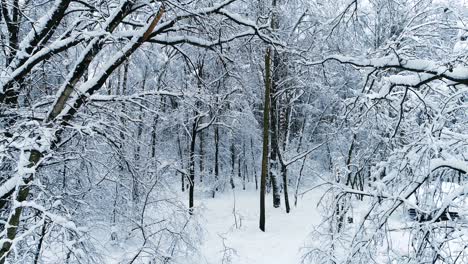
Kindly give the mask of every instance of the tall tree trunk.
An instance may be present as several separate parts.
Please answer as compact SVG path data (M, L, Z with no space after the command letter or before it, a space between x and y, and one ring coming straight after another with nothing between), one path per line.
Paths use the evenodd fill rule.
M255 157L253 147L253 138L251 138L251 144L250 149L251 147L252 162L252 166L254 175L255 187L257 191L258 189L258 181L257 174L256 165L254 157Z
M276 208L280 207L281 203L280 191L278 179L278 153L277 153L279 145L278 140L278 102L275 97L275 95L279 90L278 84L280 79L281 78L279 74L281 69L279 68L280 60L279 54L275 49L272 56L273 60L271 64L272 64L271 89L270 96L271 106L270 110L271 114L270 123L271 121L271 137L270 160L270 181L271 181L273 196L272 194L273 202L273 206ZM271 26L273 30L279 30L279 23L277 5L277 0L272 0L272 9Z
M280 116L279 133L279 138L281 150L279 150L283 153L285 153L288 141L289 125L289 107L287 107L287 100L281 110ZM290 212L290 208L288 192L287 166L284 162L284 156L281 156L281 172L283 183L283 193L284 195L286 212L288 213Z
M231 153L231 169L230 180L231 188L234 189L235 187L234 179L235 169L235 151L234 138L232 138L231 147L230 149Z
M302 163L301 168L299 172L299 175L297 179L296 185L294 198L295 198L294 202L294 206L297 207L298 195L299 190L303 173L304 165L305 167L306 157L304 157Z
M204 166L203 160L204 158L204 154L203 143L204 145L203 138L203 131L199 131L198 133L200 138L199 143L199 155L198 159L199 163L199 168L200 182L203 182ZM198 84L197 82L198 89L198 93L201 95L203 88L203 82L202 82L204 75L204 60L202 59L199 63L197 69L198 67ZM198 109L202 107L201 101L197 101L196 105ZM201 116L199 122L203 122L202 121L203 118Z
M271 102L270 114L271 132L271 137L270 160L270 170L269 172L272 189L273 206L276 208L280 207L281 202L279 186L278 181L278 136L277 122L276 108L277 106L274 98L272 98L275 93L275 85L272 81L270 98Z
M266 180L268 172L269 132L269 123L270 105L271 71L271 49L267 48L265 56L265 93L264 100L263 123L263 138L262 161L261 171L260 194L260 207L259 228L265 233L265 202L266 184Z
M8 47L9 52L6 57L6 66L8 66L16 55L19 47L19 33L20 25L21 21L20 20L21 16L19 14L21 13L19 5L19 0L15 0L11 3L7 3L6 0L2 0L0 3L1 11L0 16L0 20L3 14L3 19L5 23L8 35Z
M203 149L204 141L203 133L202 130L199 134L199 159L198 157L199 163L199 168L200 178L200 182L203 182L203 177L205 168L204 167L204 147Z
M243 190L246 190L246 182L247 168L246 164L245 147L245 141L243 141L243 144L242 149L243 147L242 156L243 156L242 160L243 168L241 165L241 160L239 156L238 165L238 169L239 177L241 177L241 166L243 169L242 179L243 185Z
M117 219L117 211L119 192L118 193L119 187L119 183L116 182L115 185L115 194L113 207L112 218L112 225L113 227L116 225ZM111 239L112 241L116 241L118 238L116 232L112 231L111 235Z
M153 122L151 134L151 142L150 140L151 148L151 158L155 158L156 150L156 132L158 121L158 119L159 115L157 115L153 118Z
M195 176L195 156L194 158L195 150L197 133L198 121L198 116L194 121L192 128L190 143L189 156L189 213L193 215L194 199Z
M283 190L284 195L286 212L288 213L290 212L290 208L288 192L287 174L287 166L284 164L282 164L281 167L281 172L283 180L284 189Z
M214 129L214 135L215 151L214 164L215 182L216 186L215 191L218 191L218 187L219 173L219 140L220 142L219 126L215 124ZM216 106L218 109L219 105L219 92L220 84L216 86ZM214 198L214 193L213 196Z
M213 199L214 197L214 192L218 191L219 172L219 130L218 126L215 126L214 129L214 134L215 150L214 165L215 183L215 189L213 193Z
M141 153L141 143L140 145L142 135L143 133L143 125L144 113L142 105L139 106L138 116L138 120L140 120L140 121L137 125L136 142L136 146L134 156L135 163L138 169L140 167ZM139 201L139 194L140 196L138 185L139 179L135 179L135 182L134 187L135 187L133 200L137 202ZM147 74L147 67L145 67L145 69L141 86L141 91L144 92L145 90Z
M178 150L179 158L181 162L182 170L184 166L183 155L182 146L180 136L180 134L178 134L177 137ZM182 172L180 172L181 178L181 191L184 192L185 192L185 174Z
M245 177L242 177L241 167L242 169L241 162L241 158L239 154L237 161L238 165L237 167L238 171L238 178L241 179L242 179L243 190L245 190Z

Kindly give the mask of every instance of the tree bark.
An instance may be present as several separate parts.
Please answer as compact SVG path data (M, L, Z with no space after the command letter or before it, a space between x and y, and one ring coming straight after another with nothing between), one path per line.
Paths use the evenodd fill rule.
M18 206L12 213L8 219L7 232L7 237L5 237L9 240L4 242L2 247L0 250L0 264L4 264L7 256L10 250L12 245L11 241L15 240L17 230L19 226L20 220L21 215L24 207ZM27 178L23 179L24 184L19 187L18 193L16 197L16 202L20 203L26 201L30 191L30 184L33 179L33 174L30 174ZM38 150L31 150L29 158L29 165L26 166L29 168L31 168L37 165L43 155Z
M235 169L235 152L234 139L233 137L231 144L231 149L230 147L231 155L231 169L230 180L231 188L234 189L235 189L234 177Z
M184 167L183 154L181 141L180 136L178 133L177 140L178 148L179 160L180 158L182 168ZM181 172L180 171L181 177L181 191L184 192L185 192L185 174Z
M277 105L274 98L272 98L276 91L274 82L272 82L271 86L270 99L271 103L270 114L271 130L270 128L271 134L270 163L270 170L269 172L272 189L273 205L276 208L280 207L281 201L278 180L278 139L277 118L276 111Z
M279 133L279 139L281 146L280 152L285 153L288 141L289 125L289 112L290 112L287 101L286 101L284 105L281 110L280 116ZM283 191L284 195L286 212L288 213L290 212L290 208L288 192L287 166L284 161L282 156L280 156L281 162L281 172L283 183Z
M38 244L34 258L34 264L38 264L42 249L45 235L47 228L47 223L44 219L44 222L41 229L41 233Z
M246 160L245 151L245 140L243 143L243 147L242 156L243 154L242 164L244 165L242 171L243 169L243 173L241 176L241 159L239 155L238 166L238 171L239 177L242 177L243 186L243 190L246 190L246 182L247 168L245 160Z
M261 173L260 192L260 207L259 228L265 233L265 200L266 184L266 180L268 172L268 159L269 137L269 125L270 103L271 74L271 52L270 48L267 48L265 56L265 93L264 100L263 123L263 138L262 161Z
M215 126L214 129L214 136L215 148L214 167L215 184L215 188L213 191L213 199L217 190L218 192L219 171L219 130L218 126Z
M200 178L200 182L203 182L204 168L204 147L203 149L204 141L203 132L201 131L199 135L199 156L198 161L199 159L199 168Z
M197 133L198 121L198 117L195 119L192 127L191 138L189 153L189 214L193 215L194 199L195 176L195 157L194 157L196 142Z
M281 171L283 180L284 190L283 188L285 203L286 213L288 213L290 212L290 208L288 192L287 174L287 166L284 164L281 165Z
M279 145L278 124L278 104L276 99L274 98L276 93L278 92L278 84L281 77L279 73L281 69L278 67L280 63L280 59L278 51L273 51L272 70L273 73L271 77L272 80L270 90L271 88L270 96L271 106L270 108L271 116L270 120L271 124L271 137L270 160L270 181L271 181L273 196L272 194L273 201L273 205L275 208L279 208L281 204L281 200L279 184L278 179L278 153L277 153ZM277 0L272 0L272 9L271 26L273 30L279 30L279 23L277 7Z

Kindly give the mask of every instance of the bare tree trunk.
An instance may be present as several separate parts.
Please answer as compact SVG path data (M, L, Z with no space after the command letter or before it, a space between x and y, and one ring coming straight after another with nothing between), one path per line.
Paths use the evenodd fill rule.
M243 184L243 190L246 190L246 182L247 168L245 160L246 160L245 153L245 141L243 141L243 150L242 154L243 156L242 160L243 168L242 180ZM241 159L239 155L238 166L239 177L241 177Z
M47 223L45 220L44 222L41 229L41 233L38 244L34 258L34 264L38 264L42 249L44 239L47 228Z
M153 122L151 134L151 158L155 158L156 150L156 131L158 120L159 115L157 115L153 118Z
M271 102L270 114L271 130L270 128L271 133L271 137L270 160L270 170L269 172L272 189L273 195L272 194L273 200L273 206L276 208L280 207L281 201L278 180L278 139L277 118L276 111L277 105L272 95L276 94L275 93L275 85L272 81L270 98Z
M9 242L14 240L16 236L16 233L20 223L20 219L23 209L24 208L20 206L15 209L9 217L7 221L7 237L8 241L4 242L2 247L0 250L0 264L4 264L7 256L13 243ZM30 187L29 183L33 180L33 173L28 178L24 179L24 185L20 185L16 198L16 202L21 203L26 201L30 191ZM36 150L32 150L30 154L28 167L31 168L37 165L42 156L40 152Z
M116 225L117 217L117 213L118 197L118 193L119 185L116 181L115 186L115 194L113 207L112 218L112 225ZM112 232L111 235L111 240L114 241L118 239L117 234L114 232Z
M273 69L272 77L270 98L271 104L270 113L271 111L271 116L270 120L271 124L271 137L270 160L270 172L269 172L273 195L273 206L276 208L280 207L281 203L280 191L278 179L278 153L277 153L279 145L278 124L278 102L274 97L278 90L278 84L281 77L279 74L280 72L279 64L280 60L279 54L277 51L273 51L273 59L271 65ZM272 9L271 26L273 30L279 30L279 24L277 8L277 0L272 0Z
M294 198L295 198L294 202L294 206L297 207L298 195L299 190L302 177L303 173L304 165L305 165L306 157L304 157L303 160L300 171L299 172L299 176L296 183L295 193Z
M14 0L12 4L8 3L4 0L2 0L0 4L1 9L0 18L1 20L1 15L3 15L6 26L8 39L8 47L9 52L6 57L6 66L8 66L16 55L19 47L19 32L21 20L21 16L19 14L21 13L19 5L19 0ZM7 8L10 7L10 10Z
M157 133L157 127L159 120L159 114L156 114L153 118L153 123L151 127L151 153L151 157L153 160L156 156ZM163 96L160 100L160 108L161 106L163 113L165 110L164 104L164 100ZM143 82L147 83L146 82L147 68L145 68L145 74ZM158 91L160 88L159 84L157 87ZM145 87L145 84L142 86ZM156 100L155 103L156 105Z
M290 208L288 192L287 174L287 166L284 164L281 165L281 171L283 180L284 190L283 188L284 195L286 212L288 213L290 212Z
M330 147L330 144L327 136L326 141L327 151L327 155L329 162L329 172L333 172L334 164L332 155Z
M286 102L281 110L280 116L279 135L279 139L281 143L281 149L282 153L285 153L288 141L289 127L289 108ZM281 171L283 182L283 191L284 195L286 212L288 213L290 212L290 208L288 192L287 165L284 163L283 156L281 156Z
M141 139L143 132L143 125L142 121L141 121L137 124L136 145L135 151L134 155L135 163L139 168L141 157L141 144L140 146ZM137 202L139 201L139 197L140 195L138 186L139 180L140 179L135 179L135 182L134 187L135 187L133 200ZM143 79L141 86L141 91L143 92L145 91L147 72L147 68L145 68ZM143 108L140 104L139 108L139 112L138 117L139 120L143 120L144 118L144 113ZM128 73L128 68L127 71Z
M237 162L238 164L238 178L243 180L242 181L243 190L245 190L245 174L243 178L242 176L241 169L242 168L241 163L241 158L239 154Z
M231 188L234 189L235 187L234 179L235 163L235 152L234 139L232 139L230 151L231 151L231 169L230 180Z
M215 189L213 192L213 199L217 190L218 192L219 171L219 130L218 126L215 126L214 129L214 135L215 149L214 166L215 184Z
M263 123L263 139L262 162L261 172L260 195L260 207L259 228L265 233L265 202L266 184L266 180L268 172L268 167L269 127L270 101L271 75L271 49L267 48L265 56L265 95L264 100Z
M255 158L253 147L253 138L251 138L251 144L250 149L251 147L252 163L252 167L254 175L255 187L256 190L258 190L258 180L256 166L254 156Z
M193 215L194 199L195 176L195 156L194 158L197 133L198 122L199 118L197 116L194 121L192 128L190 143L189 156L189 213Z
M337 232L341 231L343 226L346 212L345 209L345 197L347 196L342 196L336 195L335 198L336 202L335 203L335 215L337 223ZM346 160L346 167L348 171L346 175L346 180L345 185L348 186L352 184L352 180L351 179L352 173L350 167L352 159L352 155L353 153L356 136L356 134L353 134L352 140L348 151L348 156ZM335 180L339 183L341 179L339 177ZM350 187L353 188L353 186Z
M356 134L353 134L352 140L348 151L348 156L346 162L346 167L348 172L346 176L346 183L344 183L348 186L351 185L351 188L354 188L354 185L352 181L352 174L351 165L352 157L354 149L356 137Z
M217 186L219 179L219 141L220 139L219 128L216 124L214 127L214 137L215 149L214 166L215 180L216 188L215 186L215 191L218 191L218 184ZM219 86L221 85L217 85L216 88L216 95L217 93L216 100L216 107L219 107ZM214 191L213 193L213 199L214 197Z
M182 146L181 141L179 133L177 137L178 148L179 158L181 162L182 168L184 163L183 160ZM184 173L180 172L181 176L181 191L184 192L185 192L185 177Z
M198 133L200 138L199 143L199 158L198 156L199 166L200 182L203 182L204 166L204 154L203 143L204 145L203 138L203 131L199 131ZM203 88L203 85L202 80L204 76L204 65L202 60L198 66L198 92L201 93ZM201 103L199 100L196 105L198 106L196 107L201 107ZM199 121L202 122L202 120Z
M200 178L200 182L203 182L204 168L204 147L203 149L204 141L203 133L202 130L199 134L199 168Z

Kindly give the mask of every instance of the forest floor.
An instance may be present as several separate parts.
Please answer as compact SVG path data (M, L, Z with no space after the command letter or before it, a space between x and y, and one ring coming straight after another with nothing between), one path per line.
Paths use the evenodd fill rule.
M236 188L235 192L225 192L214 199L205 197L201 203L203 210L203 225L206 231L206 235L202 247L202 260L196 263L211 264L229 263L236 264L276 264L301 263L301 249L305 246L314 225L318 224L321 218L317 208L317 204L323 192L319 191L311 191L299 198L297 207L294 207L294 198L291 194L291 212L287 214L284 208L283 195L281 208L273 208L271 194L267 194L266 223L266 232L260 231L258 227L259 223L259 193L253 190L242 191Z

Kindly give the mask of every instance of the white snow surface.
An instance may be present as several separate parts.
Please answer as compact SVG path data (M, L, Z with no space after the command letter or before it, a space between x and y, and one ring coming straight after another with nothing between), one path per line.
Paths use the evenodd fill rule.
M294 207L294 197L290 194L291 204L291 211L288 215L285 211L283 199L281 208L273 208L271 194L266 197L267 206L266 211L266 232L259 231L259 193L252 190L245 191L237 189L234 197L233 192L227 192L213 199L209 198L204 198L200 205L205 208L203 214L206 220L204 227L207 231L202 249L202 259L193 263L214 264L222 263L224 249L222 236L226 246L233 249L230 260L232 264L271 264L300 263L302 255L300 251L309 237L314 225L318 224L321 218L318 212L317 203L323 192L318 190L314 193L310 192L299 198L298 206ZM236 213L239 228L236 228L233 212L234 199L235 201Z
M291 212L287 214L284 207L284 197L281 193L282 204L280 208L273 208L271 193L266 195L266 233L259 230L259 192L253 189L243 190L239 184L234 193L229 189L222 193L217 193L216 198L212 198L210 192L200 191L195 194L195 217L203 230L199 238L198 252L190 252L182 259L178 257L173 259L174 263L195 264L289 264L302 263L302 254L301 249L305 246L310 244L310 235L316 225L320 223L321 218L317 204L323 194L323 190L319 188L299 197L297 207L294 206L294 194L291 188L290 193ZM123 244L115 244L110 240L108 226L101 228L97 227L91 232L95 245L103 254L103 263L115 264L127 263L137 252L141 243L138 237L132 236ZM238 227L236 227L233 211L234 201ZM134 263L148 263L148 259L144 258ZM180 198L186 198L188 193L180 193ZM117 230L120 235L124 235L124 230ZM230 250L226 251L223 244L224 237L224 245Z

